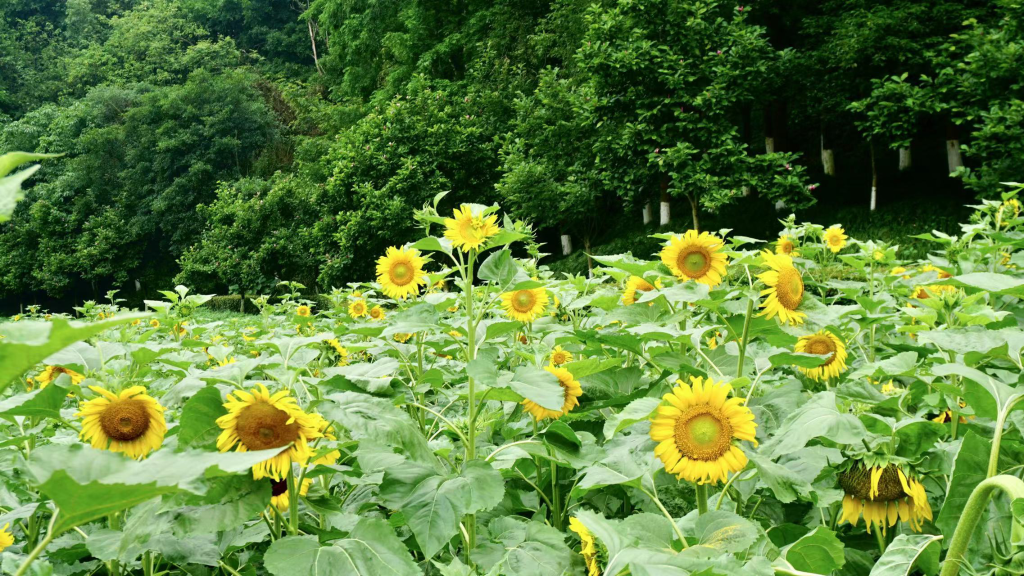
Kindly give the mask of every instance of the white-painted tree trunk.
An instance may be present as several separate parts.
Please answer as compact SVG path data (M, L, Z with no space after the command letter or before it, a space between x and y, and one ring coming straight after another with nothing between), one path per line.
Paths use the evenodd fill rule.
M877 193L877 187L873 185L871 189L870 206L870 211L874 211L876 209Z
M745 185L742 188L742 196L745 197L750 197L753 193L753 189L751 186Z
M956 139L950 139L946 141L948 167L949 173L952 173L959 168L963 167L963 163L961 154L959 141Z
M766 153L775 153L775 137L765 136L765 143Z
M652 206L650 200L644 205L642 215L643 213L643 221L644 225L648 224L652 221L653 217L652 210Z
M774 206L776 212L782 212L786 210L787 210L787 206L785 202L781 200L777 200Z
M904 171L910 169L912 164L911 159L911 148L899 148L899 170Z
M568 255L572 253L573 249L571 236L566 234L561 234L561 247L563 255Z
M831 149L821 149L821 158L823 166L823 170L826 175L835 176L835 164L834 151Z
M670 207L670 202L663 200L660 203L660 225L665 226L671 222Z

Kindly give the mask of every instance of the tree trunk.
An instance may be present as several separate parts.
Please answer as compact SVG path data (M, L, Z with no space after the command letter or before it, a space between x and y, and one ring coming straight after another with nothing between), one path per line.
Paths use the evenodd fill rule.
M245 312L245 303L246 297L244 291L241 291L240 308L240 313L244 314Z
M899 171L905 171L911 168L912 163L911 160L911 150L908 146L907 148L899 148Z
M785 102L781 100L772 100L765 109L764 115L765 125L765 143L766 153L771 153L784 151L787 149L786 136L786 119L787 111Z
M323 76L323 70L319 62L316 41L316 29L319 27L313 23L312 18L308 18L307 21L307 26L312 46L312 53L316 69L317 69L318 75Z
M877 192L877 173L874 143L869 141L869 145L871 165L872 179L870 205L870 211L874 211L876 208Z
M561 248L563 256L567 256L572 253L573 249L571 236L567 234L561 234Z
M821 131L820 142L820 151L823 168L824 173L829 176L835 176L835 162L834 151L831 147L831 142L829 142L826 148L826 141L824 127Z
M653 220L652 209L652 205L650 201L645 203L642 211L643 217L643 224L648 225Z
M668 193L669 178L667 174L663 174L662 176L660 196L660 226L666 226L671 222L670 203L670 197Z
M593 277L593 262L591 256L591 252L590 239L589 235L583 237L585 251L587 258L588 274L588 278Z
M699 231L698 205L695 198L690 195L686 196L689 201L691 206L692 220L693 229L696 231Z
M952 123L947 124L947 137L946 142L948 169L950 174L963 167L963 164L958 137L958 127Z

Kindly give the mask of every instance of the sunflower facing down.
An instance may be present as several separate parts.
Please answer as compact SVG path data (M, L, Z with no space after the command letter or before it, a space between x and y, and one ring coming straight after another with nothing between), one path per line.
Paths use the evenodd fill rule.
M40 385L40 388L44 388L54 381L62 374L68 375L71 380L72 384L77 385L81 383L85 378L85 376L73 370L59 366L51 366L46 367L34 380Z
M272 495L270 501L270 505L274 507L278 512L283 513L289 509L290 505L290 500L288 492L287 479L271 480L272 486ZM312 480L308 478L303 479L299 492L299 496L306 496L312 484Z
M677 386L662 398L666 401L660 405L650 427L650 438L658 444L654 451L664 464L666 471L678 477L698 484L715 483L726 480L728 473L742 471L748 461L742 449L734 444L734 440L745 440L756 444L754 414L745 406L743 398L729 397L732 387L725 383L699 377L691 377L691 386L679 381Z
M563 349L560 345L556 345L552 350L550 357L550 363L555 366L558 366L572 361L573 357L571 353Z
M349 316L354 319L368 315L368 308L365 300L361 299L357 299L349 304L348 311Z
M296 462L304 466L312 454L308 441L322 436L318 419L302 411L287 389L271 395L262 383L250 391L238 390L228 394L224 405L228 413L218 418L216 422L223 430L217 441L217 447L223 453L234 447L236 451L241 452L278 448L287 449L253 466L253 476L256 480L266 477L279 481L290 471L291 463Z
M14 544L14 535L9 531L10 523L6 523L0 530L0 551L1 551Z
M90 390L100 396L82 403L76 416L82 417L82 429L79 437L98 449L107 449L113 452L121 452L134 459L140 459L161 446L167 429L163 413L165 409L155 399L147 394L144 386L134 386L115 394L97 386L89 386Z
M839 337L825 330L821 330L817 333L801 337L797 342L794 351L802 353L821 355L830 355L823 365L813 368L798 367L800 371L813 380L818 381L825 379L836 378L847 369L846 361L847 355L845 345Z
M528 399L524 399L521 403L526 411L533 415L537 421L547 418L556 419L569 412L579 404L578 398L582 395L582 389L580 384L567 369L547 365L544 369L554 375L558 380L564 394L564 403L561 410L549 410Z
M767 297L760 307L765 309L758 316L766 316L769 320L778 315L781 322L785 324L795 325L802 324L807 314L796 310L802 301L804 290L804 285L800 271L793 266L792 258L784 254L773 254L765 249L761 254L763 261L770 269L756 276L768 287L761 291L761 295Z
M397 299L404 299L411 295L418 294L421 286L428 284L427 279L423 271L425 260L419 255L419 251L413 248L405 249L406 248L389 247L384 255L378 259L376 268L377 280L381 285L383 293L389 297Z
M549 300L547 291L542 287L538 288L517 290L501 294L502 306L506 314L513 319L526 323L530 323L544 312Z
M622 299L624 305L628 306L634 304L637 298L637 292L649 292L659 287L660 281L652 285L643 278L636 276L631 276L626 283Z
M600 576L601 573L598 561L598 552L597 543L595 537L583 523L575 517L571 517L569 523L569 529L579 536L581 541L581 548L580 552L584 559L587 569L587 576Z
M726 274L727 256L719 251L723 244L721 239L707 232L699 233L695 230L689 230L682 236L673 236L660 253L661 260L675 276L684 281L690 280L713 287L721 283Z
M924 487L919 480L905 473L901 467L895 464L868 467L862 462L857 462L839 475L839 483L845 493L840 523L848 522L856 527L860 517L864 518L868 534L874 525L884 532L899 520L908 522L913 531L920 532L925 519L932 520L933 516Z
M451 240L453 246L467 252L479 248L489 238L497 234L499 229L496 223L497 219L496 215L483 216L479 214L474 214L471 205L463 204L460 208L453 211L454 218L445 218L445 237Z
M845 235L845 231L840 225L833 225L824 232L823 239L827 247L831 252L836 253L840 251L846 246L846 242L849 236Z

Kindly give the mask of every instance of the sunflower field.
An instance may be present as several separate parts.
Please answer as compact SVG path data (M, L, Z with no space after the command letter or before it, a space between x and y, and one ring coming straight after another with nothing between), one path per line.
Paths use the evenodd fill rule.
M376 282L350 284L319 299L305 298L298 284L286 282L283 298L254 297L259 314L212 314L203 308L210 298L179 286L141 312L122 309L113 293L108 304L89 302L72 317L38 309L0 322L2 568L11 575L273 576L370 575L797 575L1024 574L1024 409L1022 379L1024 338L1024 219L1015 186L1000 199L983 202L958 236L925 234L935 247L927 261L902 261L898 246L849 237L842 227L783 221L784 234L767 242L722 230L660 234L660 254L596 257L592 276L557 276L537 263L538 249L528 225L502 214L499 207L468 204L442 210L443 194L415 214L423 239L387 249L376 262Z

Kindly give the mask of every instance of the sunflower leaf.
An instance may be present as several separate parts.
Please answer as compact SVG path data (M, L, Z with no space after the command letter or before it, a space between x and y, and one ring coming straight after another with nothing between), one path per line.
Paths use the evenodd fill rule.
M942 536L923 534L900 534L889 545L871 570L870 576L908 576L918 570L928 576L932 576L938 573Z
M220 390L215 386L209 386L198 391L185 404L180 415L178 430L178 441L180 447L202 447L213 443L222 430L215 420L227 412L223 405L223 400Z
M361 518L353 527L346 537L334 540L328 545L322 545L316 536L290 536L275 541L267 550L263 559L266 570L273 576L413 576L421 574L405 547L385 521L371 518Z
M805 535L782 550L787 562L797 570L822 574L827 574L839 569L845 564L844 545L830 529L820 526L813 531Z

